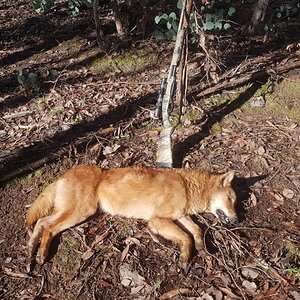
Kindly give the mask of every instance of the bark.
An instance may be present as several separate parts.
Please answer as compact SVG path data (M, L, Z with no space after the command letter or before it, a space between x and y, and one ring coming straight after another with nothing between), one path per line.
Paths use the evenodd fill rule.
M251 32L254 33L262 33L265 21L267 11L269 3L269 0L258 0L258 1L254 9L251 22Z
M97 42L98 45L100 49L101 48L104 46L104 34L101 28L100 22L99 19L98 9L99 5L99 0L95 0L93 4L93 15L95 23L96 30Z

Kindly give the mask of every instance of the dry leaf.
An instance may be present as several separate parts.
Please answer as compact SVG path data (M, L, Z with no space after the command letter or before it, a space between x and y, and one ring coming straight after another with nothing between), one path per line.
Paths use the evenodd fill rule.
M207 293L206 293L202 295L201 298L201 299L206 300L214 300L214 298Z
M272 200L274 207L276 207L280 206L284 204L284 197L282 195L273 193L272 192L273 196Z
M104 147L103 151L103 155L108 155L113 153L117 151L116 150L120 148L121 146L117 144L116 144L112 146L108 146Z
M300 300L300 293L296 291L291 291L290 293L294 299L295 300Z
M287 188L283 190L282 194L285 198L290 199L292 199L293 198L295 194L293 190L289 189L287 189Z
M139 275L137 271L132 271L130 265L126 263L123 263L119 268L120 280L121 278L121 284L126 287L129 286L135 286L144 285L145 279L144 277Z
M215 300L221 300L223 299L223 295L221 291L215 287L214 286L210 287L207 291L207 294L211 294L215 297L212 298Z
M84 253L83 254L81 257L81 259L85 261L92 257L94 253L95 252L91 249L89 249Z
M140 286L133 287L131 288L131 292L129 293L134 294L138 294L144 287L144 285L140 285Z
M130 245L130 243L128 243L122 252L120 260L122 263L124 261L129 251Z
M242 282L242 286L246 289L246 291L253 293L256 291L257 287L257 285L253 282L247 281L249 280L245 280Z
M257 153L261 156L266 152L264 147L262 146L260 146L257 151Z
M250 100L250 105L253 107L264 107L266 102L264 98L262 97L264 96L257 96L259 97L255 97Z
M287 177L292 181L295 186L296 187L300 189L300 180L297 176L293 175L288 175Z
M229 297L233 299L241 299L241 297L236 295L237 294L235 294L228 288L222 287L218 287L221 291Z
M160 296L159 300L167 300L172 298L178 295L183 295L191 293L191 290L186 288L183 288L179 289L175 289L167 292Z
M250 196L250 207L255 207L257 204L257 199L254 193L252 192Z
M259 273L251 268L247 267L245 267L244 269L243 267L242 274L243 276L250 279L254 279L258 277Z

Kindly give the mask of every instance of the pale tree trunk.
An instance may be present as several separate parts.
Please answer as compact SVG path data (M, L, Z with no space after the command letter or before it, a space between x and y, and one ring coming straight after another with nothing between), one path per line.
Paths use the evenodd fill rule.
M258 1L254 9L251 22L251 32L254 33L262 33L263 31L265 21L266 13L268 8L269 0L258 0Z
M121 36L123 36L127 34L128 33L128 29L127 26L124 26L121 19L121 16L119 8L118 1L116 0L111 0L111 2L113 13L115 19L115 23L118 35Z

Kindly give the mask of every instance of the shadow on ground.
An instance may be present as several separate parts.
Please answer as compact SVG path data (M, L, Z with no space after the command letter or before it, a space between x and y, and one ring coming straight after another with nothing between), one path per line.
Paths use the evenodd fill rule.
M117 107L111 111L94 119L93 121L77 124L68 130L59 133L48 139L47 142L43 141L39 141L28 147L19 150L13 158L7 160L4 165L0 169L0 183L13 178L8 175L17 169L25 171L20 174L24 174L33 169L29 165L50 155L53 158L48 162L57 160L60 156L55 156L56 151L73 143L79 138L87 135L90 133L95 133L99 130L107 127L120 121L124 121L132 117L140 107L144 107L149 104L154 103L154 93L150 93L142 97L125 103Z
M184 158L193 147L210 134L210 131L213 125L219 122L227 115L239 108L249 100L255 93L259 88L267 82L267 77L259 82L254 82L246 91L242 93L234 100L229 103L224 103L216 107L212 111L208 113L208 117L203 125L202 130L188 137L176 145L175 145L173 154L174 160L174 167L181 167L183 162ZM198 124L203 122L204 120L202 119L198 121Z

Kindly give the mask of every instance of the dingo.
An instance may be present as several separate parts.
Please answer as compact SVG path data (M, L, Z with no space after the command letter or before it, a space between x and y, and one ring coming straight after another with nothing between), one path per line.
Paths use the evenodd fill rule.
M50 242L55 235L68 228L84 221L98 210L114 215L137 218L147 220L150 231L167 239L176 242L180 247L180 265L187 272L191 251L192 243L191 237L174 222L178 222L194 236L195 247L198 251L203 248L201 229L191 220L190 215L205 212L211 212L225 222L235 222L237 218L235 207L236 194L231 187L231 182L234 177L234 172L230 171L221 175L212 174L206 171L181 169L124 168L103 170L95 166L81 165L69 170L55 182L49 185L37 198L29 209L27 216L27 222L30 226L37 221L32 235L28 243L29 256L32 257L39 242L40 244L36 258L37 262L42 264L46 258Z

